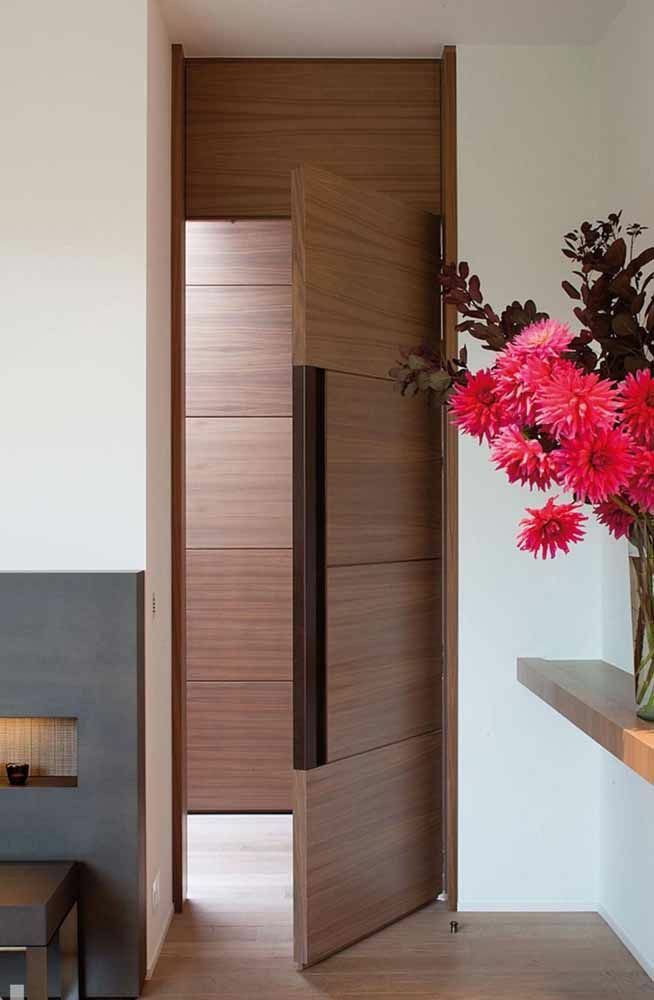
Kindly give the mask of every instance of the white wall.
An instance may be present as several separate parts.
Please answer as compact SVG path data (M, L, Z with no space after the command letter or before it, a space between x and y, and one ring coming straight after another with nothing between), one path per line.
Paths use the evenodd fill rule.
M461 909L595 909L599 839L599 749L516 681L517 656L574 658L600 655L601 541L597 530L570 554L544 564L515 549L516 528L526 504L541 505L543 496L507 484L488 462L488 451L465 437L460 449L460 834L459 879ZM471 262L490 301L497 307L515 298L535 297L537 304L559 318L570 318L569 301L559 289L566 263L560 252L562 234L598 209L596 54L592 48L462 47L458 49L459 181L460 258ZM486 352L475 350L472 361L481 364L491 360Z
M139 570L147 567L147 603L156 590L157 616L146 614L146 739L148 911L148 960L150 965L171 908L170 761L169 345L169 42L153 0L68 0L4 0L1 7L0 118L3 124L0 163L0 444L2 483L0 490L0 570ZM161 905L153 910L149 886L157 871L161 879Z
M145 67L146 22L144 2L132 0L67 0L64 5L44 0L4 0L1 11L3 44L0 65L0 118L3 124L0 163L0 295L2 360L0 366L0 450L3 468L0 496L0 570L133 570L145 565L145 258L146 138Z
M602 112L603 208L605 212L623 208L626 222L636 220L650 226L649 241L654 233L654 121L650 104L654 89L654 6L650 0L628 0L626 8L617 18L600 47L601 101ZM651 903L651 887L654 883L654 854L650 847L654 821L654 788L608 755L603 753L601 775L600 907L602 913L633 951L650 974L654 976L654 920ZM607 660L631 672L632 663L627 556L625 544L606 539L604 545L603 582L603 656Z
M148 970L152 969L172 915L171 628L170 431L170 128L171 50L168 35L156 0L148 0L147 105L147 372L146 388L147 412L147 519L146 542L146 812L147 816ZM152 885L159 878L159 903L153 900ZM156 602L156 613L152 613L153 594Z

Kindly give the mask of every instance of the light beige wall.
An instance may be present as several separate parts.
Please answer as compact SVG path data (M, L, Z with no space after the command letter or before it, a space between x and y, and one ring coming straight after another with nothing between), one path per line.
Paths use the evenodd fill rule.
M148 970L153 966L172 914L171 727L171 614L170 491L170 122L171 56L170 41L156 0L148 0L147 75L147 224L146 415L147 436L146 597L146 801L147 823L148 948ZM159 878L158 903L153 894L153 883ZM154 596L156 611L151 608Z

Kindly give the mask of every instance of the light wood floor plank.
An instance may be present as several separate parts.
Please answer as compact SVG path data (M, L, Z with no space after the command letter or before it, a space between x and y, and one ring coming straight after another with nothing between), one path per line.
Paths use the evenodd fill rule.
M145 985L144 997L171 1000L308 1000L518 1000L654 1000L654 986L598 914L459 914L460 934L449 934L450 914L434 904L303 973L295 971L292 958L291 816L190 816L189 821L189 903L183 915L175 917L152 980Z

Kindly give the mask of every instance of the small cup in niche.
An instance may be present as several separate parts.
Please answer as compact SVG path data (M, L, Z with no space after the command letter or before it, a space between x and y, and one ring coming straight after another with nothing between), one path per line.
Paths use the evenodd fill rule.
M13 786L23 786L27 784L29 773L29 763L22 763L10 762L6 764L6 770L9 784Z

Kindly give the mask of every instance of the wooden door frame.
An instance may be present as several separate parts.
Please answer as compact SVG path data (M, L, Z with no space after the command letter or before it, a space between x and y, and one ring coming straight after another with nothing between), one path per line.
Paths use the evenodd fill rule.
M458 905L458 431L449 420L444 420L443 446L444 464L443 493L444 528L443 533L443 600L445 689L444 693L445 751L445 819L446 887L449 909L457 911ZM442 57L441 82L441 211L443 223L443 260L448 263L458 261L457 182L457 59L455 46L445 46ZM458 353L457 315L455 307L447 305L443 309L443 344L446 358Z
M187 893L187 856L186 735L186 591L185 470L185 180L185 59L182 45L173 45L171 81L171 603L172 625L171 700L172 722L172 869L173 903L175 912L181 913Z
M172 853L173 897L175 912L182 912L187 890L186 719L186 657L185 444L185 59L182 45L172 45L171 128L171 552L172 568L171 591L172 636L171 693L172 727ZM449 909L456 910L458 905L458 442L456 429L444 420L443 540L444 662L445 669L444 716L445 742L445 825L446 885ZM457 162L456 47L445 46L441 61L441 177L444 260L457 261ZM456 309L447 305L443 312L443 346L448 357L457 352Z

